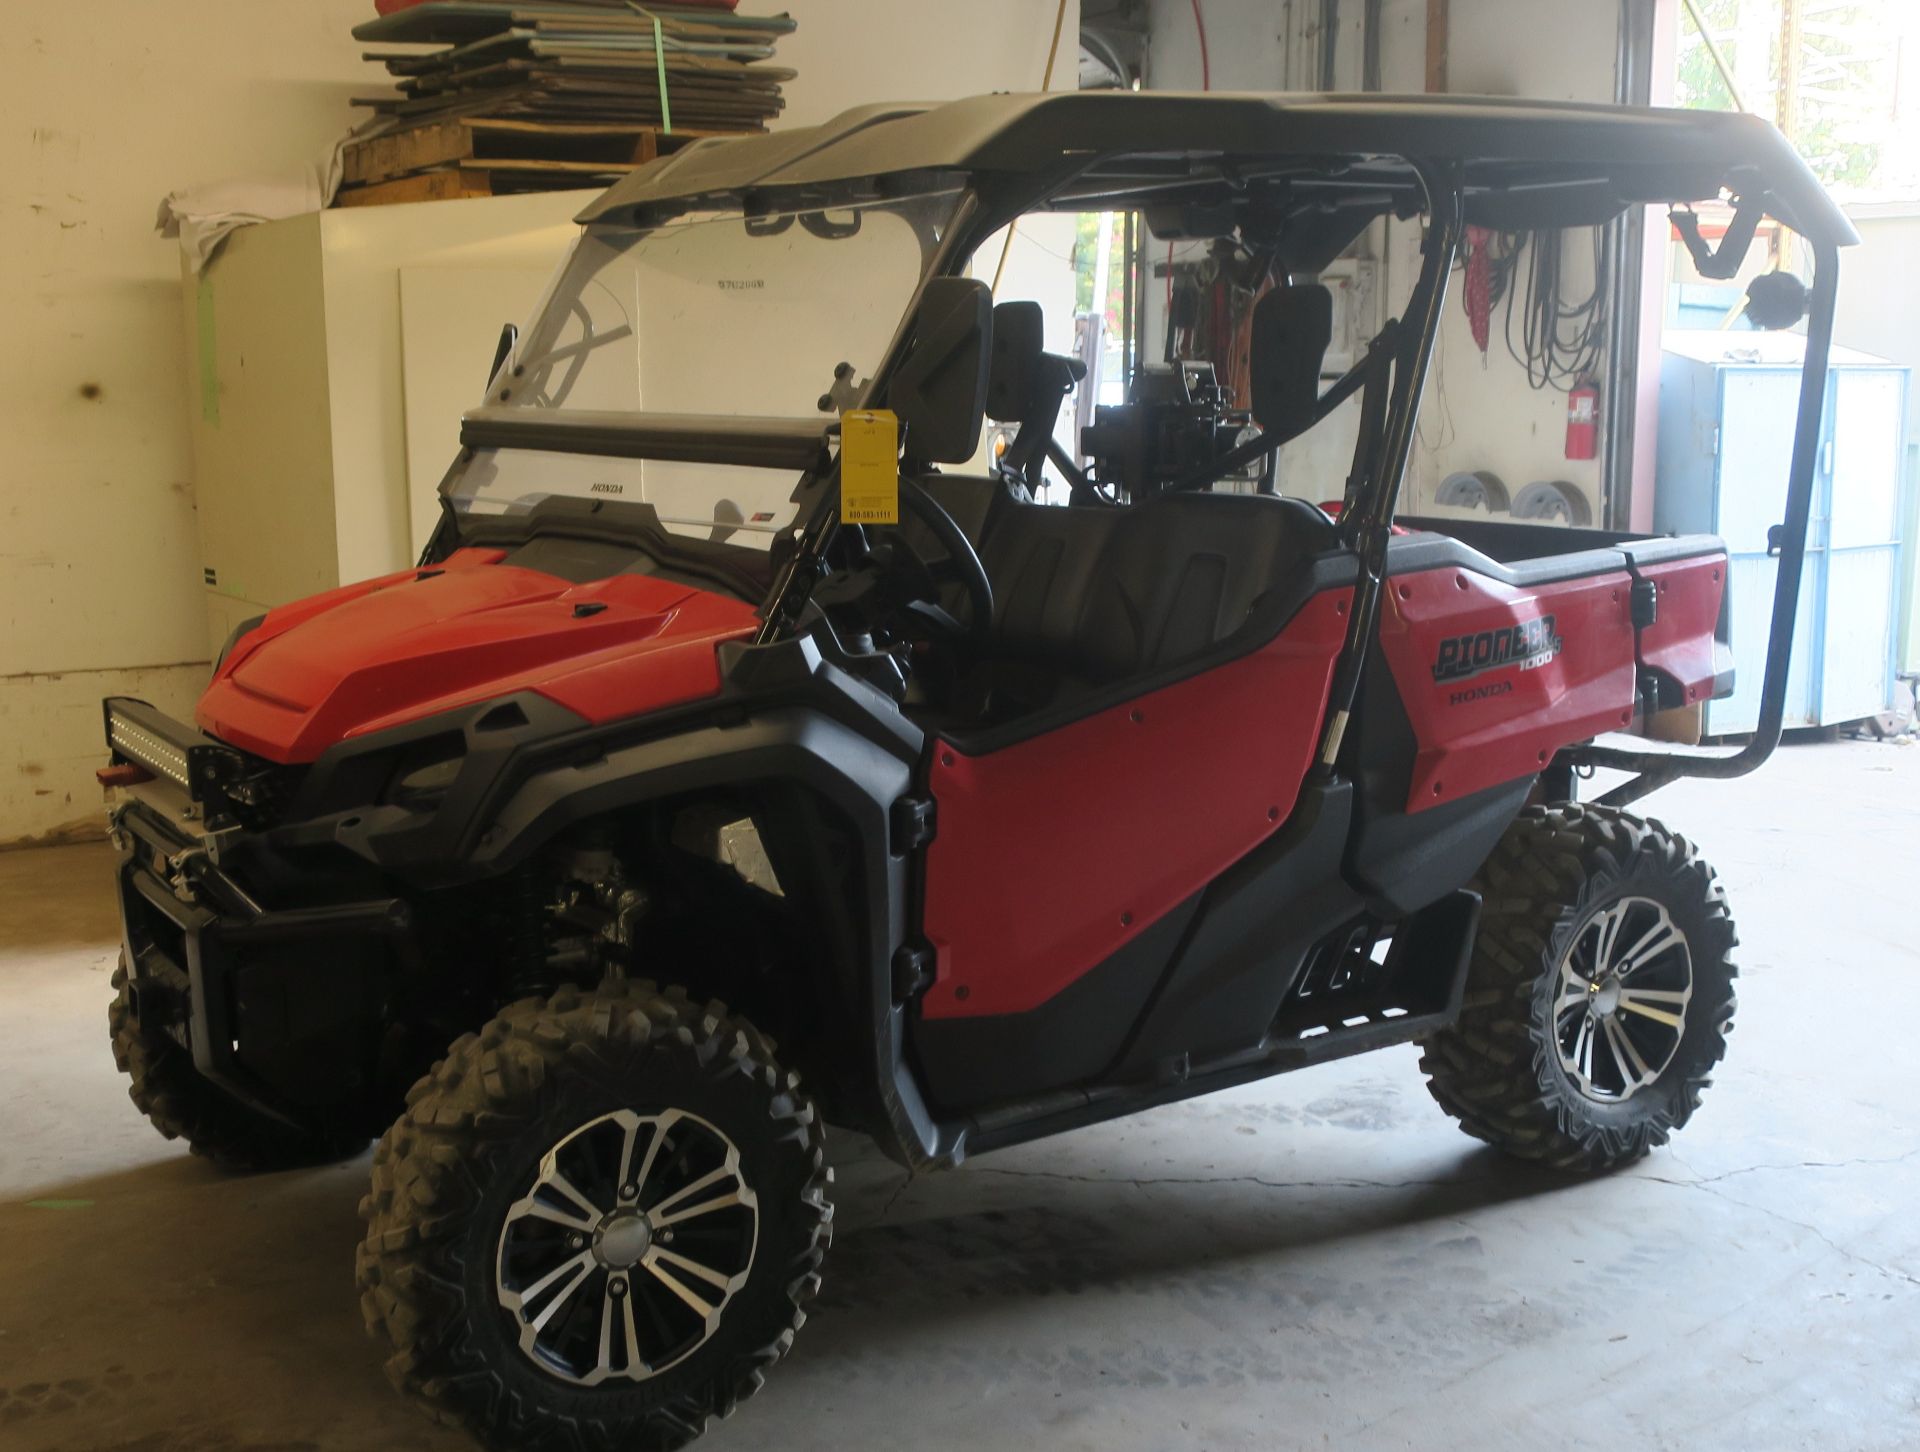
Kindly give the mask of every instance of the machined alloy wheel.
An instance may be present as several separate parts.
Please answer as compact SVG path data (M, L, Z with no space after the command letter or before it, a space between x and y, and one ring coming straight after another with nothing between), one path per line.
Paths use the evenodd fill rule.
M1568 804L1526 809L1510 827L1472 882L1482 897L1481 918L1458 1022L1427 1039L1421 1063L1436 1101L1469 1133L1517 1156L1566 1170L1600 1170L1638 1158L1688 1122L1723 1052L1735 1009L1733 953L1737 940L1723 889L1693 846L1660 823L1606 807Z
M822 1126L796 1075L779 1066L770 1040L718 1003L697 1004L682 989L633 980L521 1001L458 1042L408 1096L408 1109L376 1148L357 1272L368 1329L389 1343L388 1376L406 1393L502 1452L658 1452L682 1446L756 1390L789 1348L818 1285L832 1220Z
M724 1132L699 1116L671 1110L645 1115L623 1107L574 1130L542 1158L532 1187L508 1209L499 1242L495 1279L499 1303L517 1319L520 1349L545 1371L590 1387L613 1378L641 1382L679 1363L711 1337L752 1269L759 1224L757 1198L742 1174L739 1150Z
M1583 1094L1600 1103L1619 1102L1654 1084L1672 1061L1683 1039L1687 1006L1692 995L1692 965L1685 935L1664 905L1647 897L1627 896L1601 909L1576 931L1559 961L1559 992L1553 1011L1562 1068Z

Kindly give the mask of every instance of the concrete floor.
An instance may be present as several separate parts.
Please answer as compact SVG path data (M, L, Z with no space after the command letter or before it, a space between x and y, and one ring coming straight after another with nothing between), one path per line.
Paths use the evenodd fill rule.
M1887 1449L1920 1447L1920 1118L1914 1110L1920 959L1914 944L1920 749L1851 744L1791 748L1747 782L1669 788L1653 809L1694 836L1727 880L1743 935L1742 1009L1729 1063L1679 1147L1602 1181L1572 1182L1516 1167L1459 1134L1425 1096L1411 1048L1394 1049L989 1158L908 1184L867 1148L843 1144L837 1237L819 1310L764 1392L702 1443L703 1448L1463 1448ZM364 1165L228 1180L150 1132L127 1103L102 1028L114 939L102 847L0 855L0 980L10 1037L0 1075L0 1446L11 1452L276 1452L463 1448L391 1395L360 1325L350 1273Z

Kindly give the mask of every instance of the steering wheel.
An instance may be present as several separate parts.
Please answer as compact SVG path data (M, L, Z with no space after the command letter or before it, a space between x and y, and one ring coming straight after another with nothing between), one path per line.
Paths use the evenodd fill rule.
M908 601L904 608L912 620L937 639L984 641L990 634L994 618L994 600L991 582L974 546L944 507L913 480L901 477L899 487L901 502L935 537L945 552L940 559L930 560L916 547L909 533L896 529L891 537L893 561L906 555L919 579L918 597ZM963 625L938 601L939 586L948 580L960 584L967 598L969 620Z

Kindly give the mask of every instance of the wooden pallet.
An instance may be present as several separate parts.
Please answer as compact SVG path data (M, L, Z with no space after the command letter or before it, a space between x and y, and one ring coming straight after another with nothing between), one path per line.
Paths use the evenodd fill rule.
M608 181L700 137L742 134L708 129L663 131L642 124L537 122L506 118L469 117L436 122L364 138L347 146L343 155L343 185L334 205L349 206L493 195L497 190L580 187Z
M333 203L335 207L358 207L492 196L493 192L489 173L461 169L448 169L426 172L362 186L340 189Z

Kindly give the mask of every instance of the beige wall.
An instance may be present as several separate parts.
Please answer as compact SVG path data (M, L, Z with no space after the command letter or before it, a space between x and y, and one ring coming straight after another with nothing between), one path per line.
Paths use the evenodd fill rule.
M0 160L0 256L6 257L6 344L0 358L0 700L0 843L97 822L98 697L112 692L140 693L173 710L187 709L204 674L205 649L186 422L176 249L152 234L155 207L164 192L198 182L286 166L322 152L349 120L347 99L367 78L347 28L372 8L365 0L89 0L85 4L27 7L12 15Z
M1442 478L1454 471L1491 468L1513 493L1538 480L1566 481L1582 489L1602 525L1599 461L1569 461L1565 456L1567 395L1555 389L1533 389L1503 341L1504 307L1491 318L1491 343L1485 360L1474 343L1456 284L1450 295L1426 399L1409 495L1414 506L1428 505ZM1618 9L1610 0L1580 5L1542 4L1537 0L1451 0L1448 85L1453 92L1563 101L1610 102L1614 99ZM1591 287L1592 232L1574 229L1565 235L1563 295L1583 297Z
M1862 207L1849 209L1862 240L1861 245L1842 253L1834 341L1920 370L1920 294L1913 285L1913 268L1920 255L1920 208ZM1909 393L1909 446L1920 445L1920 386Z
M383 82L347 32L374 11L371 0L87 0L11 12L0 160L0 255L6 257L6 347L0 351L0 583L0 845L97 824L98 706L102 694L132 692L185 715L204 677L206 652L188 439L176 249L151 232L158 198L179 186L284 168L320 154L356 117L347 99ZM983 0L963 12L936 0L747 0L748 9L790 10L802 27L781 52L803 75L789 90L789 122L811 122L863 101L1037 87L1055 10L1043 0ZM1059 73L1068 85L1075 73L1078 0L1068 0Z
M743 10L788 11L799 24L799 30L780 45L780 61L799 70L799 79L788 88L787 124L814 124L854 105L887 100L945 100L995 90L1039 90L1058 6L1050 0L972 0L961 6L946 0L742 0ZM1053 89L1076 86L1080 0L1066 0Z

